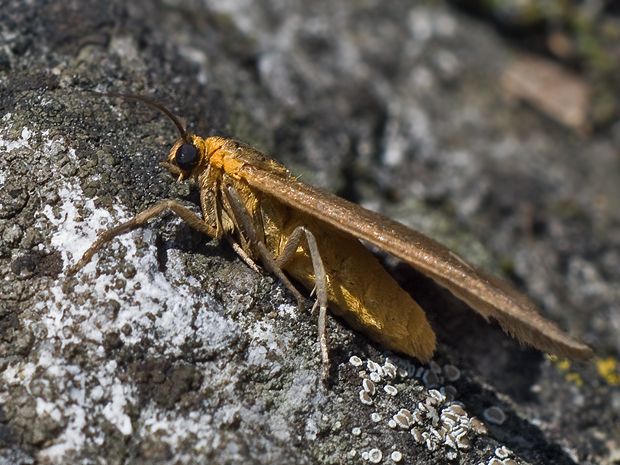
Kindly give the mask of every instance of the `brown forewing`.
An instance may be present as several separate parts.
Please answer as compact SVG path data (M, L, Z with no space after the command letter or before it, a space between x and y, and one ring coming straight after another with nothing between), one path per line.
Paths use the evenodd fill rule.
M491 317L497 320L504 330L518 339L548 353L576 360L584 360L591 357L593 351L587 346L562 331L553 323L540 316L536 305L527 297L503 281L486 273L478 267L467 263L446 247L426 236L382 215L368 210L321 189L304 184L282 171L261 168L248 163L242 170L242 175L249 184L286 205L323 221L350 235L366 241L403 260L445 287L487 319Z

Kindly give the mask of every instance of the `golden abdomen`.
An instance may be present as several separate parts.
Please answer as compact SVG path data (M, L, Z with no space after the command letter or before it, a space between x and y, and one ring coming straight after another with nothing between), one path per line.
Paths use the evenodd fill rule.
M315 236L328 279L328 295L332 312L341 317L352 327L388 348L413 356L424 362L430 359L435 349L435 335L421 307L402 289L374 256L356 239L343 234L327 224L289 211L291 217L278 229L282 234L279 242L267 237L268 246L276 257L279 253L287 238L297 226L302 225L307 227ZM283 269L310 290L314 289L314 273L310 257L304 248L300 247L292 261Z

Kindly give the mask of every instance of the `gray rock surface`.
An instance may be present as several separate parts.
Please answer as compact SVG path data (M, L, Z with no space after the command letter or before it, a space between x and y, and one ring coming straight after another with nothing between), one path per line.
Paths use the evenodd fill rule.
M607 132L584 140L525 106L508 105L499 88L499 76L512 52L488 28L435 2L326 2L227 1L107 2L0 2L0 463L377 463L446 463L612 464L620 459L620 378L617 362L620 349L620 174L617 142ZM186 119L196 134L223 134L252 144L285 164L304 180L387 214L442 241L463 256L511 280L540 303L545 315L597 349L593 363L568 366L514 342L428 279L386 256L386 265L426 311L440 341L432 367L388 353L333 318L328 319L333 367L328 385L321 384L315 315L297 312L294 300L273 277L250 270L227 245L206 239L169 214L112 242L73 278L65 272L101 231L169 197L191 206L199 199L196 187L177 183L158 165L175 139L174 126L157 111L136 103L83 96L86 89L141 93L152 97ZM441 388L461 404L462 416L482 418L489 434L478 433L466 420L459 448L430 438L447 420ZM390 421L402 408L418 416L415 433ZM361 376L375 379L371 406L360 402ZM400 368L394 378L366 361L385 366L387 356ZM502 424L489 422L489 407L499 407L506 416ZM456 378L446 364L461 370ZM360 356L361 367L349 360Z

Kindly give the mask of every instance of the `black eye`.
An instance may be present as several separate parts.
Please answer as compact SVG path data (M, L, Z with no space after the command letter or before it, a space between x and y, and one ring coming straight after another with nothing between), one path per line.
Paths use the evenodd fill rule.
M199 151L193 144L189 143L185 143L177 149L175 158L174 162L180 169L185 171L189 171L196 167L199 162Z

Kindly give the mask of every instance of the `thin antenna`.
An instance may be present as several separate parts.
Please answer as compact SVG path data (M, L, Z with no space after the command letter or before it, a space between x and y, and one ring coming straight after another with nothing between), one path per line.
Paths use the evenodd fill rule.
M186 130L180 122L168 109L154 101L140 95L109 92L104 93L92 91L84 91L84 92L98 96L115 97L138 100L160 110L171 119L178 129L181 138L187 142L191 142L191 138Z

